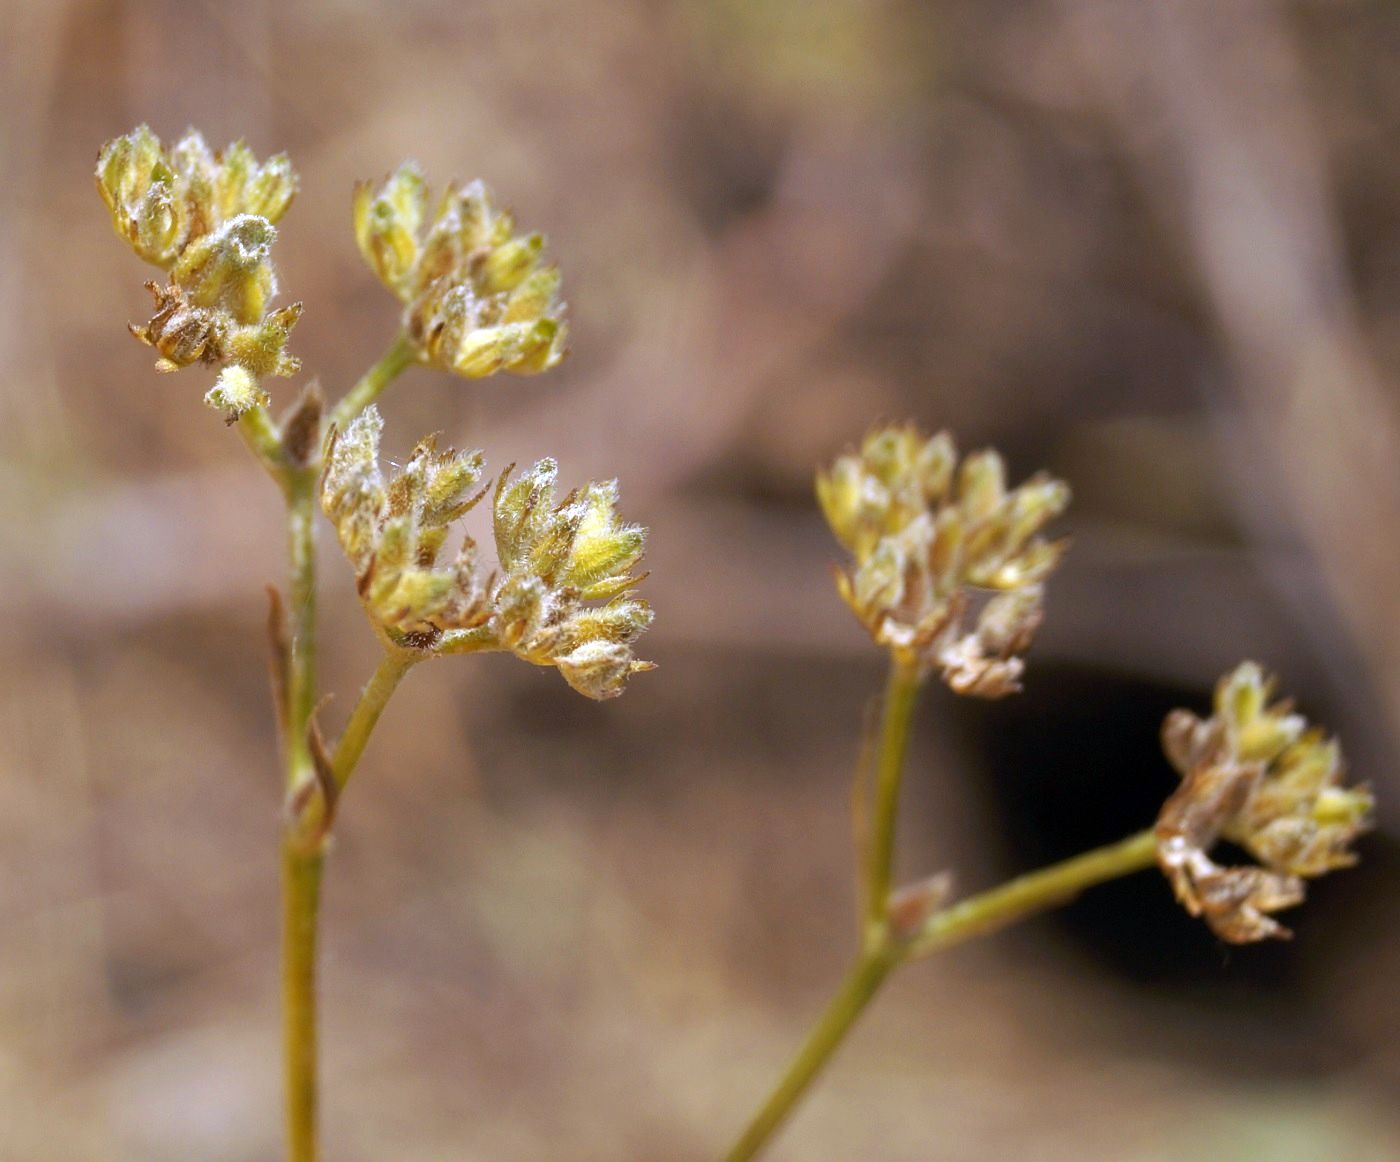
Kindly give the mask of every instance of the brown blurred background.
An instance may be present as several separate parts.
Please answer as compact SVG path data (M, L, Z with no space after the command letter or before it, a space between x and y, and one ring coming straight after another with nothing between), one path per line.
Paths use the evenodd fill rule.
M838 977L854 942L847 777L881 661L831 592L832 545L810 499L812 470L879 418L911 418L1005 450L1017 478L1043 465L1072 481L1074 550L1055 582L1024 695L985 707L933 692L921 709L903 838L907 875L953 866L966 889L1144 826L1174 781L1155 744L1164 710L1205 704L1214 677L1246 655L1279 670L1310 714L1335 728L1383 807L1360 868L1317 885L1290 944L1228 950L1179 912L1151 873L1101 890L1064 912L899 976L772 1154L785 1160L1386 1159L1400 1156L1400 1044L1396 739L1400 724L1400 67L1400 8L1390 2L841 0L123 3L6 0L0 12L0 830L0 1159L250 1162L278 1157L275 838L280 795L264 668L262 584L283 572L276 494L200 397L209 375L158 376L123 324L146 317L145 270L113 235L90 175L98 145L139 122L292 153L303 184L276 251L285 294L308 303L292 347L337 395L393 336L396 307L359 261L348 226L349 186L414 156L437 181L481 176L551 241L572 307L574 356L546 378L473 384L415 370L388 397L386 447L399 456L426 430L484 447L493 466L555 453L567 482L617 475L626 516L650 525L655 672L603 707L507 657L423 666L392 705L346 804L329 878L324 1009L328 1160L704 1160L726 1147ZM326 720L337 727L376 653L334 545L323 537Z

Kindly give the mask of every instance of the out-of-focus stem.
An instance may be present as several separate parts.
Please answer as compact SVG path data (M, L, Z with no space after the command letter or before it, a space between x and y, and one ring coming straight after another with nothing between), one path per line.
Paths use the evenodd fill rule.
M897 939L886 924L880 929L882 944L867 944L828 1007L789 1066L729 1154L726 1162L748 1162L762 1151L833 1055L888 975L901 964L1000 929L1035 914L1066 904L1087 888L1147 868L1156 861L1156 840L1150 828L1119 842L1080 855L1020 877L935 913L910 937Z
M912 717L919 690L919 679L915 669L893 659L884 694L875 769L875 781L865 868L863 872L866 940L878 943L885 924L893 872L894 849L902 774Z
M945 948L996 931L1035 914L1067 904L1089 887L1150 867L1156 862L1156 837L1149 828L1115 844L1102 847L1017 878L1002 885L952 905L930 916L906 943L903 959L918 959Z

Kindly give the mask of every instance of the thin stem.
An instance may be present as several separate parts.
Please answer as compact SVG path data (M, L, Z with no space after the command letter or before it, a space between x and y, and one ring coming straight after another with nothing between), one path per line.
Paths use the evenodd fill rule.
M342 431L362 411L379 397L392 381L417 359L417 354L406 333L400 332L390 347L337 404L330 413L330 423Z
M286 834L282 846L282 967L285 1112L288 1162L316 1162L318 1154L317 931L323 858L319 850L308 854Z
M287 787L293 793L307 780L314 778L307 737L307 729L316 701L315 662L316 568L315 541L315 470L302 470L287 477L287 505L289 567L288 622L289 648L287 683L288 709L288 728L285 740Z
M789 1116L800 1098L824 1067L898 961L896 956L887 952L878 954L865 953L852 966L834 997L778 1083L726 1158L728 1162L744 1162L755 1157Z
M358 762L373 730L390 698L405 674L420 659L420 655L412 650L389 647L362 693L336 747L332 760L332 771L337 790L343 790Z
M866 938L868 943L876 943L882 938L893 874L894 849L900 789L912 715L919 691L917 671L893 659L884 695L876 763L874 797L864 873Z
M282 962L285 1112L288 1162L315 1162L318 1156L318 1083L316 949L323 856L320 843L308 847L295 832L297 820L288 818L282 841ZM315 702L315 610L314 470L306 469L285 475L289 553L288 654L286 679L288 723L284 744L288 801L315 776L306 733Z
M952 905L932 915L906 944L904 959L917 959L965 941L997 931L1030 916L1067 904L1089 887L1151 867L1156 861L1156 837L1150 828L1114 844L1102 847L1019 877L1000 886Z
M236 426L245 443L276 482L285 489L286 466L284 449L276 427L265 406L258 405L246 411L239 417Z
M1024 876L948 907L929 918L913 937L896 943L885 925L882 945L866 947L803 1046L727 1158L728 1162L745 1162L759 1154L818 1075L891 971L901 964L1000 929L1025 918L1069 902L1087 888L1147 868L1156 861L1156 839L1151 829Z

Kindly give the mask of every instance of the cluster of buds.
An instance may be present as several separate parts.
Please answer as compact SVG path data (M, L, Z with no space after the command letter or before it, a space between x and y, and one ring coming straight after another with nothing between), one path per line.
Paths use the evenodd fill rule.
M1218 682L1212 716L1204 720L1185 710L1173 711L1163 726L1163 745L1169 759L1182 776L1182 784L1164 806L1156 826L1159 863L1181 903L1227 941L1242 943L1291 934L1268 914L1300 903L1305 897L1304 881L1356 862L1349 845L1368 828L1374 799L1366 787L1343 787L1345 770L1338 744L1293 712L1289 702L1270 704L1273 684L1256 664L1246 662ZM1223 838L1256 858L1259 864L1224 868L1209 857L1212 847Z
M927 438L911 426L878 429L866 436L858 452L842 456L816 480L817 497L836 538L852 553L852 565L837 572L838 591L878 644L890 649L898 662L924 676L937 667L957 693L996 699L1017 690L1024 664L1021 658L1041 618L1042 582L1059 562L1065 543L1042 540L1040 530L1068 506L1069 488L1043 473L1008 491L1002 458L991 449L967 456L960 465L951 436L946 432Z
M450 523L483 498L481 453L438 452L431 440L420 443L407 465L386 481L379 466L380 417L371 406L333 440L322 480L322 503L356 572L359 593L372 621L395 645L439 653L504 650L537 665L556 667L573 688L594 699L620 695L631 674L652 668L634 657L631 645L652 620L650 607L631 593L642 578L632 572L643 554L645 529L619 521L616 482L591 483L555 503L556 464L545 459L515 480L508 468L496 482L492 516L498 571L486 573L477 544L468 536L450 565L437 561Z
M267 398L257 382L264 375L291 375L300 364L286 350L288 335L301 313L301 303L269 310L277 288L270 253L278 222L296 194L297 178L284 154L260 163L241 141L220 152L211 151L200 134L192 130L168 149L145 125L104 145L97 162L97 183L118 232L140 258L167 272L168 284L146 283L155 301L155 312L145 325L130 327L133 335L159 352L158 371L171 371L196 363L223 366L223 372L205 400L233 418Z
M553 368L565 354L566 327L558 294L561 279L556 268L541 263L544 240L540 234L515 236L512 215L495 207L488 191L480 182L448 189L430 215L428 188L418 168L406 162L376 191L369 182L356 185L353 222L359 247L374 272L404 304L404 328L421 362L473 379L501 372L532 375Z

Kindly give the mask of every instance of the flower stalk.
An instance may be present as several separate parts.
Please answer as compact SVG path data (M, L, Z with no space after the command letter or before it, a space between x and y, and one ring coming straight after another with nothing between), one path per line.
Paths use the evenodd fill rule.
M867 942L878 944L882 942L888 922L888 903L893 875L895 837L899 797L912 717L919 693L920 683L917 670L893 658L884 694L879 742L876 754L874 798L871 814L871 828L866 852L865 883L865 928Z
M401 331L384 354L358 381L333 409L330 415L330 424L341 431L368 406L376 401L396 378L417 360L416 351L405 332Z
M1126 839L1033 872L932 913L913 935L902 937L887 928L880 943L865 947L793 1060L727 1156L727 1162L748 1162L764 1149L827 1064L892 972L903 964L1002 929L1037 914L1067 904L1090 887L1149 868L1156 862L1156 839L1150 828Z

